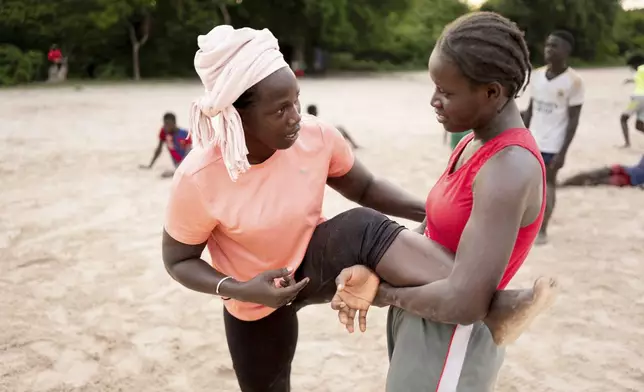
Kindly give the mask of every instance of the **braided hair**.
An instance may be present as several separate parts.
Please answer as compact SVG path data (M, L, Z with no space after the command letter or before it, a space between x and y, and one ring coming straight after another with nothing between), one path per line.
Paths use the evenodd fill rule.
M437 45L442 54L446 55L458 65L462 73L475 84L483 84L497 82L506 88L510 98L517 98L526 88L530 81L531 67L528 48L523 33L514 22L496 13L490 12L473 12L462 16L446 26L439 39Z

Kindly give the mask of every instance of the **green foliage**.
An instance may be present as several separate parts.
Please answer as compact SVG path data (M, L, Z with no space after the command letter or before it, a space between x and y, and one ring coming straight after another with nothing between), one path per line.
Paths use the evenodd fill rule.
M278 38L285 52L303 53L308 64L312 64L314 48L320 48L330 53L328 65L333 68L351 70L384 70L425 66L430 52L445 25L469 10L463 1L454 0L106 0L0 0L0 42L7 43L0 53L0 84L30 81L45 76L45 55L51 44L57 44L69 59L69 76L73 78L86 77L115 79L133 76L133 43L148 37L139 53L141 73L144 77L169 77L194 76L193 62L197 36L228 20L234 25L270 29ZM621 55L637 51L644 52L644 11L622 11L618 0L489 0L482 8L496 11L516 21L525 31L533 59L537 64L540 60L546 35L554 29L563 28L570 30L577 38L576 61L583 63L607 63Z
M613 28L617 14L621 9L620 0L489 0L482 6L481 10L495 11L513 20L524 30L533 61L537 62L541 61L545 39L550 32L557 29L564 29L569 31L575 36L576 46L573 55L584 61L603 61L616 55L618 50L613 39Z
M617 16L613 32L618 49L620 54L625 55L629 55L635 53L640 53L644 54L644 10L634 10L628 11L620 10L617 15Z
M43 53L35 51L22 52L20 49L12 45L0 45L0 86L5 85L13 85L23 83L27 83L33 81L39 73L43 62Z

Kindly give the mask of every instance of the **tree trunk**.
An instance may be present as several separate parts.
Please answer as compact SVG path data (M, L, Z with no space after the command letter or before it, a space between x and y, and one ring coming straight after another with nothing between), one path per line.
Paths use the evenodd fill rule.
M231 25L231 18L229 12L228 12L226 4L222 2L219 3L219 8L222 14L224 20L224 24L229 25Z
M140 40L137 38L137 34L136 30L134 26L131 22L128 22L128 29L131 42L132 46L132 50L133 72L134 80L138 81L141 79L140 70L139 56L140 48L148 41L149 35L150 17L148 13L145 13L144 18L142 25L143 35Z

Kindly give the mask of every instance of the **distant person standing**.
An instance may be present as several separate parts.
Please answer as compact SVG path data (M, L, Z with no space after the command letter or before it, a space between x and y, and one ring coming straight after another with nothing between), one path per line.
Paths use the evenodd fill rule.
M192 148L192 143L187 130L178 127L176 123L176 116L172 113L167 112L163 118L163 126L160 131L158 136L159 140L152 159L149 165L141 165L140 169L151 169L161 153L164 144L165 144L172 159L176 169ZM164 178L173 177L174 170L163 172L162 177Z
M336 129L341 133L345 140L349 142L353 149L358 149L359 147L345 129L341 126L336 126ZM307 113L314 116L318 117L318 113L317 106L315 105L309 105L307 108Z
M548 36L545 46L545 60L547 65L536 70L533 75L531 86L531 98L529 106L523 114L524 123L532 132L537 142L547 169L547 205L542 226L535 244L545 244L547 240L547 228L556 203L556 181L557 173L564 165L568 151L577 129L582 106L584 99L584 87L582 79L567 63L574 46L574 37L568 31L555 31Z
M48 61L49 61L55 65L56 65L57 70L61 70L60 69L62 65L62 60L63 58L61 50L58 48L56 44L53 44L50 48L50 49L48 53Z
M624 143L623 148L630 148L630 140L628 122L631 116L636 115L636 121L635 128L644 133L644 56L639 54L628 57L627 64L635 71L634 78L626 80L626 83L634 83L635 87L633 92L631 95L629 104L625 111L622 114L620 119L625 145Z

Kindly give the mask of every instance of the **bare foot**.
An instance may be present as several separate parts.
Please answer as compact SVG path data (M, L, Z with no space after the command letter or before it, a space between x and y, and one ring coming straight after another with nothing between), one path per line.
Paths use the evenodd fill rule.
M510 290L499 292L496 297L489 314L485 321L492 334L494 342L500 346L507 345L516 341L521 334L526 330L535 318L554 303L558 292L556 279L541 277L535 281L534 286L532 290ZM505 293L502 297L500 293Z
M544 245L548 243L548 238L547 234L543 233L539 233L534 243L534 244L538 246L540 245Z

